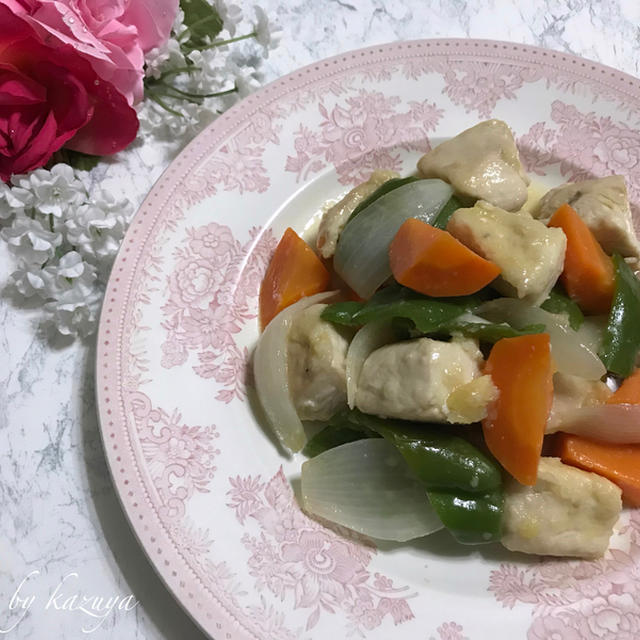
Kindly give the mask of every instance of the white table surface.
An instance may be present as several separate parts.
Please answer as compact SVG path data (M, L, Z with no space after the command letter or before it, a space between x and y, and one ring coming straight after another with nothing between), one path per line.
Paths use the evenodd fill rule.
M200 639L204 637L162 585L131 530L112 486L102 448L95 411L93 381L95 345L40 334L37 324L39 311L0 296L0 637L36 640L90 638ZM282 44L266 63L268 81L306 64L354 48L398 40L438 37L470 37L500 39L537 45L581 55L638 76L640 65L640 5L639 1L557 0L522 2L515 0L447 0L263 0L259 3L283 28ZM100 178L104 187L114 180L125 185L136 203L166 166L172 150L158 145L146 145L105 168ZM112 599L121 605L99 622L78 609L82 597ZM13 266L3 243L0 248L0 286ZM128 611L123 607L135 600L140 603Z

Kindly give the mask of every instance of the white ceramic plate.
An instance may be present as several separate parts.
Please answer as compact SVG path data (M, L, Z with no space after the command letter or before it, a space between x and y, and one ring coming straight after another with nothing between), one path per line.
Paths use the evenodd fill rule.
M135 217L116 262L105 299L99 334L97 383L102 433L115 484L137 535L160 575L191 616L216 640L249 638L282 640L360 637L375 640L549 639L628 639L640 637L640 514L626 514L605 559L595 562L541 561L507 553L499 547L463 547L451 543L445 531L417 543L376 548L341 537L304 516L297 507L287 478L297 477L302 458L283 458L256 418L247 361L258 334L256 316L258 286L274 246L287 225L301 231L325 200L339 196L378 166L410 173L421 152L485 118L502 118L514 129L529 175L545 184L621 172L627 177L631 199L640 203L640 82L599 64L550 51L500 42L464 40L441 40L400 43L353 52L309 66L269 85L225 114L189 145L158 182Z

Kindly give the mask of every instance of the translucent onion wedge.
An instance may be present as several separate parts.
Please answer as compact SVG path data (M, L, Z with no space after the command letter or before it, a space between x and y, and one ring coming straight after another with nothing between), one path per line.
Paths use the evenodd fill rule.
M593 353L599 353L602 343L608 320L608 316L586 316L580 328L576 331L582 343Z
M347 224L340 236L334 258L334 268L346 283L361 297L367 299L391 276L388 258L389 245L402 223L409 218L417 218L427 222L432 222L450 198L453 192L449 184L437 179L426 179L409 183L391 191L373 202Z
M403 457L392 444L382 438L371 438L345 444L329 450L302 464L301 487L303 506L308 512L374 538L401 542L428 535L442 528L442 524L429 502L425 488L410 471Z
M557 414L552 413L547 426L546 433L553 433L559 431L581 436L591 439L621 444L640 444L640 405L622 404L605 404L589 407L579 408Z
M476 314L495 322L506 322L518 329L530 324L544 324L550 337L553 358L558 371L592 380L600 379L606 372L605 366L595 352L585 342L591 343L592 338L586 339L586 333L582 334L570 328L566 316L550 313L538 307L531 306L517 299L505 298L499 298L485 303L475 310Z
M355 405L355 394L359 377L366 358L375 350L393 341L395 336L391 328L391 323L387 320L371 321L365 325L356 333L349 346L346 357L346 368L347 400L349 408L353 409Z
M271 320L259 338L254 354L253 369L257 394L272 430L282 445L291 452L300 451L306 442L305 432L296 411L290 395L288 379L287 345L288 333L294 317L297 313L314 304L327 301L336 295L336 291L324 292L304 298L286 308Z

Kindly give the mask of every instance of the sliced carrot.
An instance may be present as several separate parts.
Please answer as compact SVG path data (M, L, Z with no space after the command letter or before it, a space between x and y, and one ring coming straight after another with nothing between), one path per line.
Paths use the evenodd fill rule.
M616 404L640 404L640 369L636 369L632 374L625 379L617 390L607 399L607 403Z
M592 441L582 437L560 433L556 437L556 453L564 463L589 471L594 472L609 479L622 489L624 499L632 506L640 506L640 444L626 445Z
M389 259L391 270L397 282L418 292L432 296L455 296L472 294L483 288L498 276L501 270L497 265L483 258L466 247L446 231L434 227L420 220L410 218L401 225L390 245L389 252Z
M330 274L308 244L301 239L291 228L287 228L275 251L261 285L259 300L260 323L263 328L283 309L304 297L325 291L329 282Z
M551 407L553 395L552 374L552 364L549 335L542 333L502 339L496 342L489 355L485 369L500 392L497 399L489 405L487 417L482 421L483 433L487 446L503 467L523 485L535 485L546 424Z
M562 204L548 222L548 226L558 227L563 230L567 238L567 244L563 271L561 275L561 279L569 296L587 313L594 314L607 313L610 309L615 286L615 273L612 260L604 251L586 224L569 204Z

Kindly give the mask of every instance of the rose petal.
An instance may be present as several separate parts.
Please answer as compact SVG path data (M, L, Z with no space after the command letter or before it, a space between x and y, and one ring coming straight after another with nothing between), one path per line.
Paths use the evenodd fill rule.
M139 125L136 111L129 105L125 97L114 89L112 84L100 81L92 97L94 109L92 119L66 144L68 148L88 154L99 155L109 155L117 152L128 146L136 137Z
M116 8L110 7L108 14L103 15L106 4L99 6L89 2L81 3L56 0L32 0L25 2L14 0L0 0L1 5L9 6L15 14L20 16L46 43L71 45L79 55L86 59L101 78L113 84L126 98L131 105L143 98L143 73L144 55L137 32L136 26L123 22L121 14L125 7L120 3L113 3ZM119 19L108 19L112 16L120 15ZM134 4L141 0L131 0Z
M57 45L53 48L38 41L38 36L19 18L12 14L6 5L7 0L0 0L0 103L0 178L6 181L13 175L29 171L45 164L52 153L69 141L72 148L89 153L105 155L119 151L130 143L136 135L138 126L137 116L125 97L110 83L99 78L89 62L70 45Z
M23 74L12 65L4 64L0 63L0 106L35 104L43 102L46 98L46 90L34 80Z
M137 0L129 4L122 17L123 22L133 25L137 28L139 40L142 48L145 53L167 41L178 10L178 0Z
M9 157L0 155L0 179L6 182L10 179L11 175L25 173L32 169L43 165L52 153L51 149L56 138L57 124L53 114L49 112L44 123L29 123L29 126L25 128L26 133L32 133L38 127L37 134L30 137L31 143L24 148L24 152L16 156L12 155Z
M86 89L77 77L70 73L68 69L54 62L41 61L34 70L41 82L46 75L49 88L47 96L49 106L56 115L59 131L57 142L61 146L71 138L77 131L88 123L93 115L94 109Z

